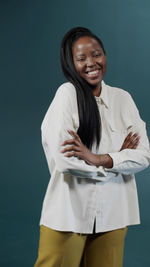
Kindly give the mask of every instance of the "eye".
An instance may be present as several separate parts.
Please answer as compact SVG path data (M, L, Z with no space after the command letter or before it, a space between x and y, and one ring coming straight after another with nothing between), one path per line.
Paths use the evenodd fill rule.
M99 57L103 55L102 54L100 51L99 53L95 53L94 55L95 57Z
M78 58L75 60L80 61L84 61L86 59L84 58Z

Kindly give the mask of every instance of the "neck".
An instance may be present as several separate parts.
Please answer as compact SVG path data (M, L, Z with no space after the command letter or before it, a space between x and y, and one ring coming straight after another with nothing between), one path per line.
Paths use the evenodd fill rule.
M96 97L100 96L101 90L101 84L100 84L95 87L93 87L93 92L94 96L98 96Z

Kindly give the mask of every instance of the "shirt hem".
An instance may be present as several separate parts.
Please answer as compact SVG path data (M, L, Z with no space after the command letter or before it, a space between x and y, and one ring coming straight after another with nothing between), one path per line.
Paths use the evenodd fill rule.
M48 224L42 221L39 224L40 226L43 225L47 227L56 231L69 232L77 233L86 234L92 234L93 232L93 228L90 233L88 230L83 231L76 229L76 230L73 228L69 228L69 226L66 230L66 227L57 227L52 225L48 223ZM138 225L142 223L139 221L136 222L134 222L128 223L128 222L121 225L115 226L108 226L107 228L105 227L101 227L101 230L96 231L96 227L95 229L95 233L98 233L111 231L116 230L129 226Z

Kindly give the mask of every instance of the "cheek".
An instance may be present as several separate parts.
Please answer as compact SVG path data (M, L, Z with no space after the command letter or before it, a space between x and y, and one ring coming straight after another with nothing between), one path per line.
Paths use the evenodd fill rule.
M104 59L100 62L99 62L103 67L103 72L105 75L107 68L107 64L105 59Z
M82 67L82 65L79 61L78 63L77 61L76 66L77 69L81 69Z
M81 63L74 63L75 67L77 72L80 73L82 72L82 68L83 68Z
M106 56L103 60L103 63L106 68L107 65Z
M103 64L105 67L106 63L106 59L107 58L103 57L99 60L99 63Z

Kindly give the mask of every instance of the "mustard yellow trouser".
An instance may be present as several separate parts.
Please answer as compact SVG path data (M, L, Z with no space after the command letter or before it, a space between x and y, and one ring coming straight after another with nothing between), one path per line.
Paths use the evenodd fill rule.
M127 227L120 229L102 233L84 234L80 234L71 232L67 232L57 231L49 228L42 225L40 228L40 238L39 243L38 258L34 266L35 267L122 267L123 262L123 258L124 242L127 230Z

